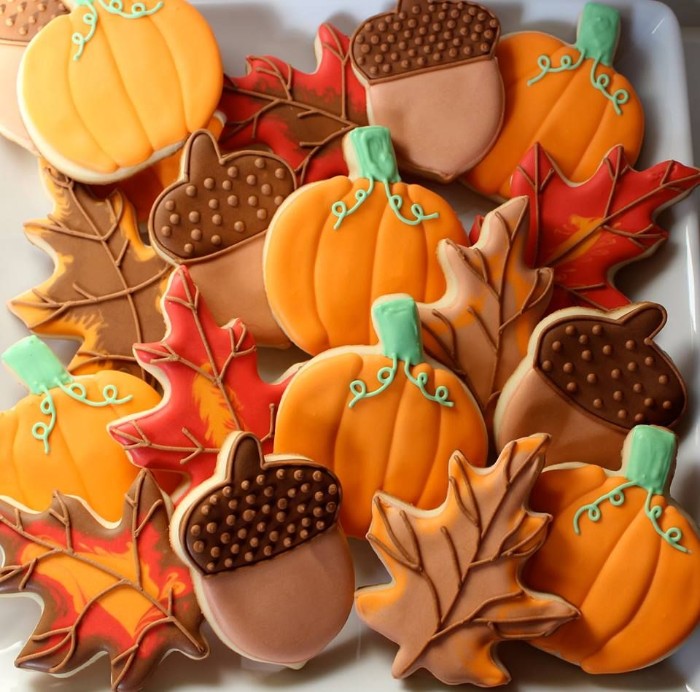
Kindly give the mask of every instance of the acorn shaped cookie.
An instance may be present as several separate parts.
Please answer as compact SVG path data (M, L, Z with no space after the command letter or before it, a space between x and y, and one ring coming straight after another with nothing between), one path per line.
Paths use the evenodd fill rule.
M400 0L396 10L370 18L358 28L352 38L351 54L354 68L360 80L367 88L367 111L370 124L382 125L390 128L402 168L411 169L444 182L450 181L473 166L488 152L500 130L504 109L504 89L494 52L500 33L499 21L492 12L478 4L462 1Z
M228 438L219 455L216 474L187 495L174 514L171 525L171 543L190 569L200 605L211 627L228 647L248 658L298 668L321 651L341 630L352 608L355 576L347 542L337 523L342 491L335 475L304 457L276 455L264 457L258 439L250 433L234 432Z
M505 386L495 412L494 433L497 447L501 449L510 440L537 432L548 432L552 437L547 456L547 465L576 461L617 469L624 440L633 425L644 424L671 427L679 420L685 409L687 396L682 377L669 357L652 340L666 322L666 311L659 304L639 303L608 312L590 309L572 308L555 312L540 323L531 337L527 355Z
M36 149L27 132L22 120L17 100L17 77L20 63L26 47L36 34L55 17L68 13L64 3L59 0L24 0L17 2L8 1L0 3L0 104L0 134L35 154Z
M237 317L244 322L260 345L283 347L289 345L289 341L273 318L264 289L262 263L265 235L274 213L295 188L295 176L289 166L279 157L263 152L239 152L222 156L214 137L208 130L199 130L190 137L183 153L180 179L165 189L154 203L149 220L149 233L152 245L165 260L175 265L186 265L219 325L225 324Z

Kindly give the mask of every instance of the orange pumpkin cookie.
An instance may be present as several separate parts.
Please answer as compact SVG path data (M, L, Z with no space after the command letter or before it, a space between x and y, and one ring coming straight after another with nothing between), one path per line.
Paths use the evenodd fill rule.
M506 90L506 105L503 126L495 143L486 156L463 179L469 186L486 195L499 198L510 198L510 177L525 154L537 141L555 158L563 175L575 182L581 182L593 176L601 160L612 147L621 144L631 165L638 159L644 132L644 114L641 102L628 80L613 69L613 62L620 31L620 14L615 8L596 3L586 3L580 18L575 46L569 45L550 35L538 32L521 32L503 38L497 47L496 54Z
M40 153L60 171L81 182L104 183L124 178L174 152L192 132L207 125L220 97L223 80L221 60L213 32L198 11L184 0L75 0L71 14L55 19L31 41L22 59L17 81L20 110L30 136Z
M191 136L184 149L180 178L161 193L154 203L149 220L149 233L151 244L164 259L175 266L187 265L191 275L217 322L222 325L236 318L243 321L261 346L289 347L289 341L274 319L265 293L262 264L265 235L271 219L282 203L295 189L295 174L281 158L265 152L237 152L223 156L211 132L202 129Z
M141 379L123 372L106 370L89 375L74 377L68 373L46 345L35 336L30 336L16 343L2 355L3 362L20 378L31 392L12 409L0 414L0 495L8 496L30 509L46 510L55 491L79 496L104 518L112 522L121 516L124 495L139 470L131 464L119 444L111 439L106 429L107 425L121 416L137 413L155 406L160 399L156 391Z
M222 447L214 476L187 495L174 514L171 526L171 542L185 564L189 565L201 607L210 625L225 644L245 657L298 668L319 653L340 631L351 612L355 580L353 565L347 541L336 522L342 496L338 480L329 470L299 456L263 456L259 440L251 433L233 432Z
M496 655L497 644L503 640L524 639L547 635L578 615L575 608L549 593L537 593L524 587L519 576L524 564L543 543L550 516L528 511L528 495L543 465L547 436L537 435L510 443L492 467L484 469L471 466L462 454L454 451L449 460L449 488L441 506L422 511L380 492L374 497L372 521L367 538L393 578L391 583L362 588L355 594L358 616L376 631L400 645L391 670L395 678L404 678L423 667L444 683L492 686L508 683L510 675Z
M546 469L536 483L531 498L533 508L553 515L550 533L542 548L527 565L524 578L529 587L555 592L580 609L580 619L564 625L550 637L534 640L533 645L578 665L590 673L619 673L646 667L671 654L700 622L700 535L694 523L675 503L668 492L675 460L676 436L664 428L641 425L633 429L626 438L620 471L610 472L598 467L576 464Z
M531 337L527 355L505 385L495 411L493 432L498 449L513 439L537 432L547 432L553 437L547 456L548 466L575 460L610 468L619 463L619 454L629 430L640 423L671 426L678 422L685 409L687 397L684 382L670 357L655 344L653 339L666 322L666 311L659 304L638 302L610 312L581 308L571 308L557 311L540 322Z
M451 181L477 163L491 147L501 127L504 109L504 88L494 53L500 34L500 23L493 13L481 5L462 1L436 2L432 0L399 0L396 10L370 18L357 29L352 39L351 55L356 73L367 88L367 111L370 124L389 127L402 168L411 169L444 182Z
M429 303L444 294L445 283L436 255L437 243L445 237L459 243L465 242L465 234L457 215L445 200L425 187L402 183L398 174L389 132L385 127L356 128L344 138L344 148L351 174L303 186L290 196L277 212L268 230L264 252L264 282L273 314L290 339L313 356L333 346L377 343L369 316L372 303L381 296L398 292L407 293L417 300Z
M456 375L438 364L424 358L415 301L406 295L384 297L375 302L372 312L380 343L376 346L341 347L321 354L302 366L288 386L280 402L274 445L274 452L301 454L333 470L341 480L345 498L341 514L341 524L349 536L362 537L369 526L372 495L380 489L420 507L431 507L439 503L447 488L447 472L444 461L455 449L462 451L475 465L484 466L487 458L487 432L478 404Z
M49 22L56 17L68 13L65 4L59 0L24 0L20 2L2 2L0 6L0 134L32 152L37 153L22 121L17 100L17 77L21 60L27 45L36 34Z

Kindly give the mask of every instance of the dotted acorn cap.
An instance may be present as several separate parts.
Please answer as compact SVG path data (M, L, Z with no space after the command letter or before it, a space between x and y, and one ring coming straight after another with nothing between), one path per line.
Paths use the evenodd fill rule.
M264 463L259 444L254 436L246 433L239 438L232 451L233 457L229 467L229 478L197 499L188 511L181 526L181 540L191 561L203 575L211 575L253 565L261 561L270 559L295 548L330 529L336 523L341 499L340 485L337 478L326 468L307 461Z
M60 0L0 0L0 41L5 41L13 43L26 44L50 21L58 16L69 13L67 9Z
M478 4L460 1L430 2L426 0L403 0L396 11L372 17L359 27L353 36L351 52L353 63L369 82L377 82L399 78L411 73L431 70L492 57L500 34L500 23L492 12Z
M276 210L295 188L295 177L289 166L280 158L265 152L238 152L222 157L215 139L208 131L202 130L192 134L183 153L183 178L166 189L155 202L149 222L150 240L177 263L200 260L219 253L253 236L266 231Z
M666 322L666 314L661 306L648 303L639 306L619 319L587 316L576 318L566 318L553 322L540 334L534 367L564 396L589 413L615 426L628 430L637 424L649 424L668 427L674 424L684 411L686 403L686 390L681 377L669 357L651 339Z

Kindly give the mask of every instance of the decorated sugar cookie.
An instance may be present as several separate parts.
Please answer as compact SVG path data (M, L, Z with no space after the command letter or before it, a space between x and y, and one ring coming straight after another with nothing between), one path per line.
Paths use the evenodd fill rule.
M264 148L283 158L293 170L298 186L348 173L342 150L342 139L351 129L367 125L365 90L356 77L349 55L350 39L332 24L324 23L319 27L314 45L318 65L313 73L302 72L276 56L250 56L246 59L247 73L242 76L226 76L219 108L226 114L226 125L219 140L223 150L230 151Z
M372 302L381 296L398 292L407 293L417 300L429 302L440 297L446 287L436 256L437 243L445 237L460 244L466 238L457 215L445 200L425 187L402 183L397 172L389 131L381 126L354 129L345 139L345 152L351 171L349 177L341 176L301 187L280 207L268 230L264 254L264 282L271 308L276 319L292 342L313 355L336 345L374 343L376 339L369 317Z
M293 378L282 399L275 433L274 452L301 454L331 469L340 479L345 493L340 522L348 535L361 538L369 527L372 495L379 489L420 507L433 507L444 495L448 481L444 461L455 448L461 450L477 465L485 465L487 457L487 432L478 404L456 375L435 362L424 357L415 302L407 294L377 299L372 309L373 322L381 341L377 346L340 347L322 354L305 363Z
M150 244L172 265L186 265L218 324L226 324L236 317L242 320L261 346L289 346L289 341L273 318L264 289L262 262L265 233L274 214L295 187L294 174L282 159L264 152L239 152L222 156L215 139L208 131L200 130L191 136L184 150L180 178L161 193L153 205L149 221Z
M367 86L367 110L369 123L390 128L401 166L445 182L452 180L472 167L489 151L500 130L504 109L504 89L497 61L494 56L500 33L500 24L493 12L478 4L463 1L399 0L395 11L371 17L358 28L352 38L351 56L358 78Z
M533 508L553 515L551 529L543 546L527 564L524 578L527 585L540 590L552 590L580 609L580 618L562 626L553 636L534 640L534 645L582 667L587 673L619 673L644 668L670 655L693 631L700 621L700 532L690 517L678 506L668 492L676 456L676 435L663 428L641 425L633 428L625 440L620 471L611 472L598 467L574 464L548 469L537 480L531 499Z
M33 39L22 58L18 79L18 95L21 114L30 137L43 157L64 174L82 182L105 183L125 178L175 151L192 132L207 125L219 101L222 84L222 66L215 37L203 17L184 0L147 0L141 3L130 0L81 0L71 4L71 13L53 21Z
M384 493L377 493L372 503L372 521L367 538L393 578L390 583L360 588L356 594L356 608L361 619L376 631L400 645L391 669L395 678L405 678L423 667L443 683L455 685L467 683L487 687L508 683L510 674L495 653L500 641L544 637L577 616L577 609L543 589L539 593L525 587L519 573L544 542L550 517L528 510L528 495L542 467L547 436L535 435L509 443L493 466L486 469L475 467L457 450L449 458L449 487L442 505L423 511Z
M60 0L23 0L19 2L3 2L0 6L0 106L0 133L35 154L36 150L27 132L21 117L17 100L17 77L20 63L27 45L38 32L51 20L67 13L66 5Z
M123 508L118 522L109 523L92 511L78 498L56 493L50 506L42 512L34 512L8 498L0 499L0 547L4 556L4 565L0 570L0 595L30 595L41 602L42 610L38 623L17 657L15 666L63 677L76 673L99 656L108 654L113 690L140 690L144 681L165 656L176 650L195 660L205 658L210 650L200 631L202 616L188 571L172 550L168 540L169 510L168 500L149 473L142 471L122 498Z
M155 405L160 398L156 391L139 378L122 372L103 370L94 374L75 377L69 374L47 346L34 335L16 343L3 353L2 361L28 388L29 394L11 409L0 413L0 495L9 497L31 509L41 511L47 509L55 490L80 497L105 519L112 521L120 516L124 495L138 471L129 461L123 450L107 433L106 426L120 417L146 410Z
M644 114L642 104L630 82L614 69L613 62L620 32L620 15L616 8L590 1L584 7L579 21L576 43L572 46L551 35L534 31L519 32L505 37L498 44L496 55L507 95L503 126L489 153L462 179L471 187L488 196L505 199L511 196L510 179L519 161L535 142L539 142L556 160L563 175L574 182L581 182L592 176L606 153L614 146L621 145L629 162L633 165L638 157L644 133Z
M547 465L571 461L580 461L609 468L617 468L623 443L632 426L643 424L672 426L679 421L686 407L687 396L683 379L669 356L657 346L653 339L666 323L666 311L659 305L652 303L637 303L608 312L582 308L573 308L557 311L540 322L531 337L527 355L505 386L495 412L494 433L497 447L501 448L510 440L536 432L548 432L552 438L547 457Z
M141 376L146 375L132 355L133 343L162 338L165 327L158 303L171 268L141 239L133 207L120 191L115 190L104 198L96 197L88 187L63 175L42 160L40 166L44 185L53 202L53 209L44 218L27 222L23 230L29 241L48 253L56 266L51 277L9 301L9 308L32 332L45 336L78 340L80 345L68 368L73 372L85 373L103 369L119 369Z
M471 247L463 247L444 239L438 246L438 257L446 277L447 291L438 302L418 305L427 353L457 373L477 398L488 423L504 384L525 356L530 335L546 310L552 294L553 271L547 268L530 269L524 259L528 245L529 213L527 197L520 197L505 203L486 216L478 243Z
M274 382L266 382L258 375L256 343L243 321L235 320L224 327L218 326L185 266L174 271L162 300L162 310L167 323L167 331L161 342L134 344L134 353L141 366L156 378L163 388L164 396L155 407L119 420L110 426L109 432L125 449L135 465L152 470L168 471L186 477L175 499L212 476L221 445L232 431L241 430L252 431L262 442L264 452L271 452L275 430L275 420L280 400L291 375L291 370Z
M337 478L327 469L298 456L263 456L259 441L250 433L233 432L222 447L214 476L191 492L179 506L171 524L171 542L184 562L190 567L199 600L209 624L225 644L245 657L297 668L320 652L342 628L353 605L354 571L347 541L336 522L342 494Z

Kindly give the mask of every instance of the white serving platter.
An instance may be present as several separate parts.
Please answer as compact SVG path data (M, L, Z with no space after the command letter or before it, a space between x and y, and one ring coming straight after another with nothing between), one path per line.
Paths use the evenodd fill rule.
M278 670L242 660L219 643L208 630L213 654L204 662L195 662L175 654L166 659L149 681L148 689L188 691L232 688L241 692L294 689L303 692L357 690L434 690L447 689L423 672L404 682L392 680L389 669L397 647L365 628L353 615L340 635L325 652L300 671ZM663 214L662 223L671 231L668 243L652 258L621 273L619 283L636 299L652 300L666 305L670 318L659 340L678 365L690 388L690 408L680 432L682 437L673 493L696 520L700 520L700 430L697 393L700 385L697 290L700 267L700 239L698 235L698 196ZM686 78L678 23L669 8L651 0L608 0L620 9L624 23L615 67L632 81L644 104L647 117L647 132L639 168L670 158L692 164ZM327 20L349 34L362 19L394 6L386 0L228 0L198 4L217 34L229 75L244 74L246 54L273 54L306 71L314 70L313 42L317 26ZM499 655L511 671L514 681L504 689L531 692L558 690L639 690L700 692L700 630L671 658L647 670L620 676L589 677L577 668L520 644L500 646ZM50 205L41 188L34 159L27 153L5 140L0 141L0 221L4 243L0 258L0 298L7 299L45 279L52 271L51 259L23 239L22 222L45 215ZM49 690L81 692L109 689L109 673L106 657L69 679L60 679L16 669L12 663L39 617L39 606L30 599L11 597L0 602L0 690ZM489 0L502 22L504 33L525 29L545 30L573 43L576 21L584 0ZM475 213L484 212L493 206L456 184L443 190L468 226ZM359 584L386 579L367 545L354 544ZM0 311L0 350L27 334L22 324L6 311ZM0 371L0 410L11 407L25 392L8 374ZM297 357L298 352L267 355L264 368L270 374ZM67 360L74 346L56 341L56 348Z

